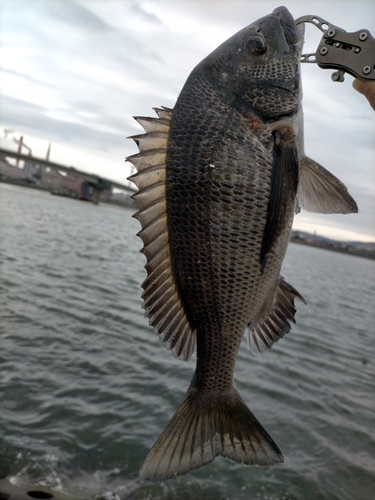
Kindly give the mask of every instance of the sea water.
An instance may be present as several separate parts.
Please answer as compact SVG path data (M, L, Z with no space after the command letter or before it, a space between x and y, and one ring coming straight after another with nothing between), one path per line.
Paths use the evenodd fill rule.
M141 241L135 235L140 228L131 210L103 204L99 206L56 196L37 190L0 184L0 476L18 485L48 486L53 491L71 494L83 499L98 499L293 500L373 500L375 496L375 312L375 261L290 243L281 274L306 298L307 306L297 300L297 326L267 353L256 356L251 353L245 339L239 353L235 371L235 385L255 415L267 429L283 451L286 463L270 467L247 466L217 457L213 463L180 477L159 483L138 481L138 471L149 450L170 419L188 386L194 371L195 361L183 362L175 358L158 340L143 313L140 285L145 277L145 257L140 253Z

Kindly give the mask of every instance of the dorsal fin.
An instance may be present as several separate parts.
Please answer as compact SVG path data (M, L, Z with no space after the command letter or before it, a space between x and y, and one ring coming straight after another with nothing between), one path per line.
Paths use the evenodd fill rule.
M140 152L127 158L137 169L137 173L128 178L140 189L133 197L140 209L134 216L141 224L142 228L138 235L142 240L144 245L142 250L147 260L146 268L148 276L142 285L144 291L142 295L144 308L150 323L156 330L159 337L176 356L185 360L189 359L195 348L196 331L191 327L185 313L173 273L169 244L168 229L168 221L165 184L166 176L166 158L169 128L172 115L172 110L168 108L154 108L159 118L143 117L134 117L147 133L130 137L137 143Z

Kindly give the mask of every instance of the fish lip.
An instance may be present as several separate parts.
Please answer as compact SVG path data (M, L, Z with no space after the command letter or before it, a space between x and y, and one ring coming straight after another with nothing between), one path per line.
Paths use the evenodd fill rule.
M285 38L288 45L296 45L303 39L304 35L304 24L296 25L293 17L287 8L283 6L280 6L273 10L272 15L277 18L281 26L284 33Z

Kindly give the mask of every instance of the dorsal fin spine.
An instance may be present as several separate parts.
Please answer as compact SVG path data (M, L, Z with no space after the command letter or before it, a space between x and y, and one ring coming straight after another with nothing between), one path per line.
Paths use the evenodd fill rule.
M137 117L139 116L133 118L142 126L146 133L151 132L157 131L164 132L168 132L169 128L170 120L166 119L157 118L143 117Z
M140 152L127 158L134 166L138 172L128 178L137 186L138 192L132 196L140 208L134 216L141 224L142 228L138 233L144 245L141 251L145 256L147 260L145 267L147 271L147 276L142 285L143 291L142 296L145 313L149 318L150 323L155 329L159 337L174 354L184 360L189 359L195 347L195 331L188 322L173 274L171 257L169 249L168 221L166 191L167 150L170 124L172 117L172 110L168 108L154 108L159 118L143 117L135 117L136 121L144 128L145 133L131 136L138 146Z
M142 227L145 226L154 219L165 212L165 196L155 201L155 205L150 205L152 206L147 207L141 211L136 212L133 216L135 218L141 223Z

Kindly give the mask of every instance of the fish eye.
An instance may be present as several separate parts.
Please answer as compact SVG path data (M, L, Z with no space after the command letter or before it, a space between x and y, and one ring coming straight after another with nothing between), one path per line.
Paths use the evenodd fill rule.
M261 55L265 53L267 49L267 47L262 37L252 37L248 42L247 46L252 53L256 55Z

